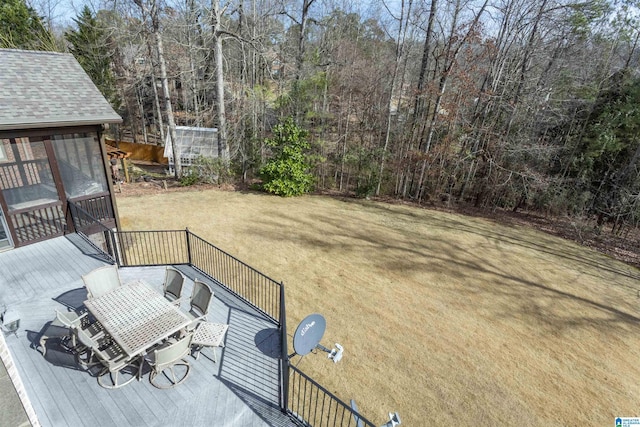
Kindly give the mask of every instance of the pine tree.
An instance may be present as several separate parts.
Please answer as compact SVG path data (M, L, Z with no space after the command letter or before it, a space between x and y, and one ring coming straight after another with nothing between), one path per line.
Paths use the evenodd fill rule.
M103 23L94 16L89 8L86 5L81 12L74 20L77 26L77 30L70 30L65 33L65 39L71 44L70 51L78 61L97 87L109 102L117 109L119 103L115 87L115 79L111 67L111 60L108 48L108 42L107 32Z
M51 34L44 26L41 19L37 14L35 10L27 5L24 0L0 0L0 48L9 48L31 50L51 50L54 45L53 38Z

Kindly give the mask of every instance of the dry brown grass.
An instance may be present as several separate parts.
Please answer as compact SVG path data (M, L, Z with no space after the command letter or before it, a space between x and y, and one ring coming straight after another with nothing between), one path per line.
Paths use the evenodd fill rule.
M354 397L364 415L381 425L388 411L399 411L404 425L612 425L614 417L638 415L640 359L639 271L600 254L531 229L507 227L484 220L433 211L362 201L345 201L315 196L286 199L257 194L209 190L118 198L118 206L124 227L131 230L188 228L275 279L285 281L290 334L305 315L319 311L328 319L323 344L342 343L346 354L340 364L329 363L322 354L306 356L298 366L346 401Z

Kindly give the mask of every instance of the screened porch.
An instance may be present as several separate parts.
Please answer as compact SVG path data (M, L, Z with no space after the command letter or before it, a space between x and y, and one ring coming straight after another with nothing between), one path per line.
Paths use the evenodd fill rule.
M73 132L61 128L38 136L26 136L22 133L0 135L0 205L2 213L0 217L0 248L23 245L62 235L67 228L69 220L67 202L71 201L81 206L108 227L115 227L115 217L98 132L90 129L79 129Z

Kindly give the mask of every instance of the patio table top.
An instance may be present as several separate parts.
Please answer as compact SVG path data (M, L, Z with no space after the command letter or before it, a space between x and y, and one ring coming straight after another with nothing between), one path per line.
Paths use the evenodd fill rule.
M101 297L85 301L85 305L106 330L130 357L141 354L147 349L185 327L192 321L187 315L144 282L139 280L119 287Z

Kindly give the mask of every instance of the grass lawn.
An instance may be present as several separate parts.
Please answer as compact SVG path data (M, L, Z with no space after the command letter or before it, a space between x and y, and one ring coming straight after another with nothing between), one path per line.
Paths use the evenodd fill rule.
M398 411L405 426L448 425L613 425L615 416L639 416L640 376L640 271L570 242L526 228L505 227L486 220L409 207L356 200L342 201L318 195L287 199L259 194L209 190L120 197L117 202L123 228L131 230L188 228L286 286L289 334L308 313L322 313L328 321L323 343L326 347L338 342L346 348L341 363L331 364L323 353L292 362L345 401L355 398L362 413L379 426L387 420L387 412Z

